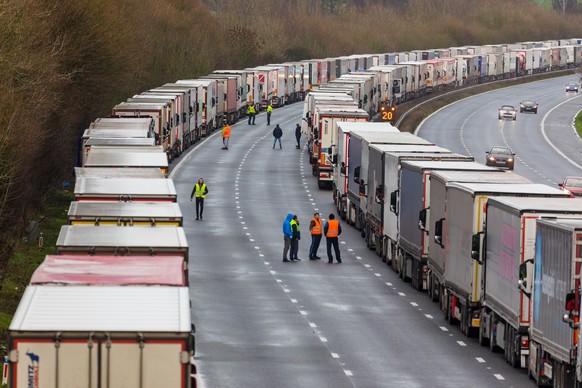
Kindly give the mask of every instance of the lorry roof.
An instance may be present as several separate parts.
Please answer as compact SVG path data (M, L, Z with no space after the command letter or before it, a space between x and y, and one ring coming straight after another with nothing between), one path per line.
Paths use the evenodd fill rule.
M82 202L72 201L69 208L68 213L68 217L145 217L158 218L162 217L171 218L182 218L182 213L178 204L173 202Z
M116 145L112 146L108 145L96 145L92 147L90 152L105 153L117 153L121 152L140 153L144 152L149 153L164 153L163 146L159 145L149 145L132 145L128 146L120 145ZM138 138L138 140L144 140L139 138Z
M519 175L502 170L492 168L491 170L481 171L433 171L431 174L431 179L437 179L447 183L458 182L473 182L506 183L532 183L527 179Z
M167 154L163 152L96 152L90 151L87 157L85 164L86 167L94 167L119 166L128 167L132 166L141 167L155 167L166 168L168 165Z
M184 256L166 256L162 258L153 256L104 256L48 255L33 274L30 283L31 285L50 284L85 285L154 285L185 286Z
M380 152L387 153L396 153L400 154L405 153L453 153L449 150L432 144L371 144L370 147Z
M424 139L410 133L404 132L376 132L360 131L356 130L351 133L352 137L360 138L365 141L372 143L395 144L419 144L434 145L434 144Z
M399 129L388 123L370 122L340 122L336 125L345 133L347 132L360 131L378 131L393 132L400 132Z
M96 137L117 138L147 138L150 133L150 128L109 128L95 127L93 128L89 128L84 131L83 137L86 138Z
M64 225L61 229L56 244L54 244L58 247L147 247L156 248L160 247L187 248L188 244L184 231L182 227L148 227L137 226L131 227L109 227L89 226L83 225L79 226L75 225L70 226Z
M155 138L112 138L90 137L85 144L88 146L104 145L109 146L136 146L155 145Z
M191 326L189 292L187 287L159 287L137 286L133 287L119 286L96 287L76 286L61 287L32 285L27 287L21 300L10 326L10 331L95 331L118 332L190 332Z
M151 178L114 178L104 179L96 177L82 177L76 179L74 192L75 196L100 195L109 195L113 196L126 195L137 196L141 195L150 197L163 196L175 197L177 195L173 180L164 178L159 179Z
M514 209L519 212L549 212L582 213L582 201L576 198L572 198L568 197L564 198L542 198L528 197L524 198L520 197L495 197L488 200L488 205Z
M405 168L417 171L422 170L448 170L471 171L493 171L498 169L481 164L477 162L467 161L456 161L442 160L438 161L424 160L418 161L403 161L401 165Z
M118 168L100 167L92 167L88 168L76 167L74 169L76 179L85 178L143 178L166 179L163 173L159 167L139 168L122 167Z
M570 195L563 191L544 184L528 183L523 184L521 183L490 183L472 182L468 183L454 182L448 185L449 188L458 188L462 190L470 192L474 195L487 194L519 193L539 195L546 195L566 197Z

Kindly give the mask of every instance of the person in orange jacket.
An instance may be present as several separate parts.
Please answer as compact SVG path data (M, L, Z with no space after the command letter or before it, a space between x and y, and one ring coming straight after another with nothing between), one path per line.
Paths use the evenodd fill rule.
M333 263L333 258L331 250L333 244L337 262L342 263L341 259L338 240L339 235L343 232L341 226L338 220L335 220L334 214L330 214L329 218L324 227L324 233L326 237L328 259L328 263Z
M223 145L222 149L228 149L229 142L231 130L230 124L226 123L222 130Z
M309 251L309 260L317 260L321 259L317 254L318 249L321 241L322 235L322 225L319 213L315 212L313 218L310 223L309 228L311 234L312 240L311 245Z

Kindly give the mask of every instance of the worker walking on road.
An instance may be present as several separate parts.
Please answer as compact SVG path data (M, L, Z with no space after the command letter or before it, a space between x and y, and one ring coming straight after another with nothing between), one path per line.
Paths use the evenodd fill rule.
M274 141L273 145L273 149L274 149L277 142L279 143L280 149L282 149L281 138L283 134L283 132L279 125L277 124L273 131Z
M271 103L269 103L266 109L267 117L267 125L270 125L270 121L273 108L272 107Z
M309 228L311 235L312 239L311 244L309 251L309 260L320 260L321 258L317 256L317 251L319 247L321 241L322 235L322 225L319 213L315 212L313 218L310 223Z
M248 120L248 124L251 125L255 125L255 120L256 112L255 107L253 103L250 103L247 109Z
M223 145L222 149L228 149L229 142L231 130L230 124L226 123L222 130L222 133Z
M338 220L335 220L334 214L330 214L329 218L324 227L324 231L326 238L327 247L328 263L333 263L333 258L331 250L333 244L337 262L342 263L340 254L338 238L342 231L341 226Z
M290 212L283 223L282 230L284 239L283 262L288 262L292 261L287 258L287 254L291 246L291 240L293 235L290 223L293 217L293 216Z
M299 149L300 149L300 145L301 131L301 127L298 123L296 126L295 133L295 135L297 142L296 148Z
M290 259L292 261L302 261L297 257L299 245L298 244L301 237L300 232L299 222L297 216L294 214L290 224L292 232L291 246Z
M204 200L208 191L207 185L204 182L204 178L199 178L198 182L195 185L193 189L191 195L190 200L191 202L194 196L196 200L196 220L202 220L203 218Z

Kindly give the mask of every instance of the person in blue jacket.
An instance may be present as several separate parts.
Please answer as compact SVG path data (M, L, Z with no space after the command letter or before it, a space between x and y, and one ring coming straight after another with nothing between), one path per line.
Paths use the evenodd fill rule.
M291 244L291 240L293 236L293 235L290 223L293 217L293 214L289 213L283 223L282 230L284 239L283 262L292 262L287 257Z

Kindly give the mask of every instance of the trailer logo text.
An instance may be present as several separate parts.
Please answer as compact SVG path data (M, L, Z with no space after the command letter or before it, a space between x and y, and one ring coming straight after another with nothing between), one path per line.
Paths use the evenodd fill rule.
M28 381L27 388L39 388L39 363L40 359L38 355L30 352L25 353L30 359L31 364L28 367Z

